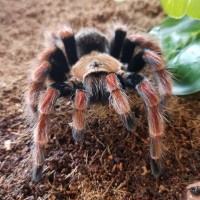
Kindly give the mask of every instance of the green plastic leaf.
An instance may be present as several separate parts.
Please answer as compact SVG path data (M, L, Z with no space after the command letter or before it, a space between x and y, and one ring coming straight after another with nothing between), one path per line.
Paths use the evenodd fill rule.
M198 0L190 0L187 7L186 14L191 17L195 19L200 19L200 1Z
M200 19L200 0L160 0L164 10L170 17L177 18L181 18L185 15L187 15L192 18L196 19Z
M186 8L187 6L188 0L161 0L162 5L165 12L172 17L176 18L180 18L184 16L186 12Z
M174 76L173 94L178 95L185 95L194 93L200 90L200 21L191 19L187 17L185 17L179 20L171 18L167 18L161 25L154 28L150 33L159 38L164 55L167 65L166 67L171 71Z

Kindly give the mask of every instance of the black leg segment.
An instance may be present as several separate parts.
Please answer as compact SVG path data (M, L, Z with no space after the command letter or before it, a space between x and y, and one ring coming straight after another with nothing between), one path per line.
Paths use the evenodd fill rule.
M134 53L135 48L136 46L134 42L127 38L124 40L124 42L121 55L120 61L123 63L128 63L130 62L132 57Z
M61 38L63 39L62 40L64 44L65 50L67 55L68 61L70 65L74 65L78 60L76 45L76 43L74 35L70 35L66 37Z
M83 85L82 84L74 83L69 81L68 83L59 82L57 83L53 83L53 84L49 86L49 88L53 88L59 91L60 93L60 97L64 96L65 97L73 97L75 93L76 89L83 89Z
M134 74L130 74L127 78L126 76L125 82L126 86L130 88L134 88L135 89L137 85L143 81L144 79L144 77L138 74L132 73Z
M143 57L144 53L143 51L142 51L138 53L132 57L128 65L127 71L130 72L134 72L136 73L142 70L144 67L146 63Z
M118 28L115 32L115 35L113 41L111 43L110 55L117 59L119 59L123 44L124 40L126 36L126 31L119 29Z
M151 158L150 159L150 164L152 173L156 178L160 178L159 177L162 173L164 168L163 163L161 159L155 160Z
M42 178L43 166L41 165L42 166L38 166L33 168L32 179L33 182L39 182Z
M64 54L61 49L57 47L55 51L52 55L50 55L49 61L51 65L50 77L55 81L58 82L63 82L66 78L66 73L70 72L69 71L69 67L66 59Z

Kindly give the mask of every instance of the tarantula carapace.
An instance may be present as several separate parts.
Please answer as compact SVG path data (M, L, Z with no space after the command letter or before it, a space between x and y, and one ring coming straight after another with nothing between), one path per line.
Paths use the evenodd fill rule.
M52 33L50 45L42 52L39 61L39 65L33 74L33 78L27 94L28 104L33 113L37 117L34 128L34 148L33 152L34 166L32 179L37 182L41 179L44 160L44 146L48 141L48 130L50 116L59 97L69 98L73 100L72 132L73 136L76 141L82 141L84 133L85 121L85 116L88 105L100 102L106 104L110 103L114 109L120 116L125 127L129 130L135 130L136 126L133 114L131 110L126 92L131 89L136 90L145 102L148 114L148 120L150 139L151 168L154 175L159 176L161 172L161 161L162 149L160 139L164 132L164 120L161 111L161 103L165 101L171 94L171 81L169 73L165 70L162 56L159 45L153 40L143 34L128 35L125 26L120 25L114 30L113 38L109 41L102 33L95 29L82 29L75 35L70 28L65 28L57 33ZM159 96L150 81L139 73L145 66L150 68L154 74L159 94ZM38 97L44 92L42 98Z

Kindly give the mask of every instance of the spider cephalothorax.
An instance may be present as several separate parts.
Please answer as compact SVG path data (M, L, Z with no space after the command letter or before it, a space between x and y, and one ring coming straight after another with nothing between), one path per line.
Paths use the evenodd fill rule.
M127 32L124 26L119 26L114 32L113 40L109 41L103 34L96 30L92 29L84 29L75 34L69 29L64 29L57 33L53 33L51 39L51 44L40 55L38 68L34 71L32 80L27 94L28 104L36 118L34 129L34 144L33 157L34 161L33 178L34 181L40 181L42 174L42 168L44 160L43 148L48 141L48 133L49 119L58 98L61 97L69 98L73 97L74 112L72 118L72 133L75 140L80 142L83 138L85 123L85 113L88 105L100 102L104 104L110 103L121 118L123 123L128 130L135 130L136 127L133 114L131 110L127 96L124 91L134 89L142 97L146 105L148 114L149 133L151 139L150 146L151 164L152 172L155 176L159 176L161 172L161 167L160 160L162 153L160 138L164 133L164 121L160 109L160 104L166 100L171 94L171 81L169 73L164 68L164 64L160 49L156 42L143 35L138 34L127 36ZM159 96L149 80L139 73L145 66L149 67L154 74L157 85ZM39 96L44 90L44 95L40 100ZM59 44L63 43L63 49Z

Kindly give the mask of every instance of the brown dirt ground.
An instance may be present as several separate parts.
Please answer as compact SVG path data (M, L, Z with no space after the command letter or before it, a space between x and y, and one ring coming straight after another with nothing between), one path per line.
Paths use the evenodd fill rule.
M31 149L32 143L31 134L28 130L23 114L23 95L27 81L28 73L32 65L32 61L38 54L43 45L43 33L62 24L71 24L75 30L87 26L94 26L104 31L110 28L113 23L120 19L128 24L130 31L140 30L147 31L162 20L164 16L158 1L140 0L128 0L123 3L116 3L111 0L99 1L95 0L71 1L34 0L30 1L22 0L1 0L0 5L0 108L0 188L0 199L24 199L28 200L37 199L120 199L157 199L182 199L187 185L200 179L200 156L199 147L200 94L184 97L173 97L170 101L171 116L166 126L165 144L166 150L164 157L165 169L160 179L155 179L150 172L149 157L149 139L147 130L146 113L142 102L136 95L132 95L135 107L133 108L136 114L138 125L137 131L133 133L129 132L124 128L116 115L109 112L97 117L91 110L87 126L87 134L83 144L77 144L72 140L70 125L72 112L71 104L61 100L56 108L56 113L52 118L51 137L47 150L47 156L43 181L38 184L31 183ZM11 150L6 150L4 144L6 140L11 140Z

